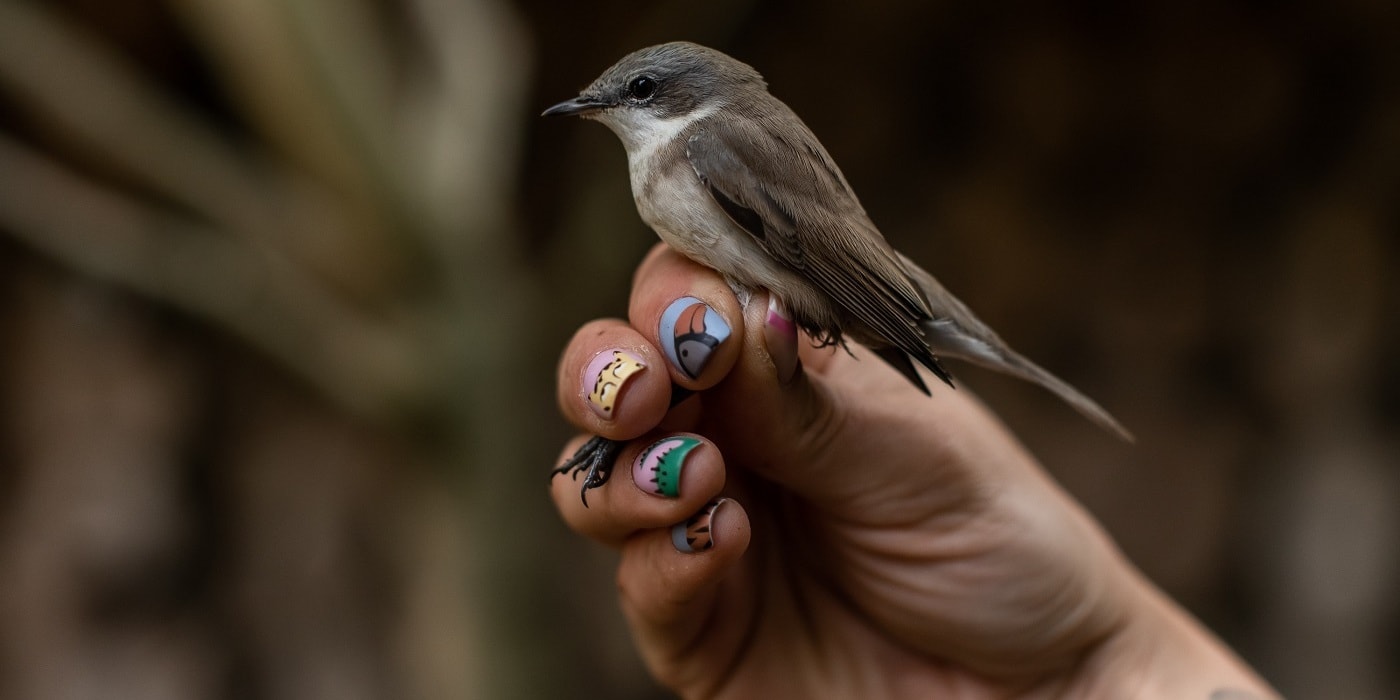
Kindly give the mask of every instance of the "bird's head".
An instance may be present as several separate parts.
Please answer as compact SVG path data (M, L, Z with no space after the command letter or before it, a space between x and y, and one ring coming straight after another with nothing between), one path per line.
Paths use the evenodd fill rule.
M751 67L721 52L688 42L672 42L642 49L627 55L603 73L576 97L548 108L542 115L575 115L598 120L614 130L630 151L662 133L674 133L677 125L686 124L728 104L741 104L745 98L767 91L761 75Z

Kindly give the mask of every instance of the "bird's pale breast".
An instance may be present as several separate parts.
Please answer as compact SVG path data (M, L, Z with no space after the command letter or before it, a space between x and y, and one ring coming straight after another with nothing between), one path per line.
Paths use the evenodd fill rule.
M749 233L734 224L709 193L684 155L684 140L678 138L665 147L629 153L631 181L635 202L641 217L668 245L695 261L722 273L730 283L750 290L769 289L781 299L796 321L807 327L839 328L840 319L833 318L831 303L803 277L774 260Z

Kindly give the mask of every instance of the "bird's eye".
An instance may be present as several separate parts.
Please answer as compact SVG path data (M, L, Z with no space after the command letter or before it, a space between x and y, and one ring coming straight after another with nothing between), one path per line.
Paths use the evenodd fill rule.
M652 97L656 92L658 85L657 81L652 77L643 75L632 79L627 86L627 93L630 98L640 101L644 101Z

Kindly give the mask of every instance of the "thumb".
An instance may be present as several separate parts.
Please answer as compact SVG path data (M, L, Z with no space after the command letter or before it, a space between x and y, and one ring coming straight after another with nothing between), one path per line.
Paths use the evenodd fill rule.
M977 435L1006 439L995 419L967 391L953 391L934 381L936 396L929 398L865 347L854 345L819 348L792 327L783 310L766 292L756 293L744 307L744 341L735 364L721 383L703 394L702 432L717 441L731 467L746 468L820 506L860 513L863 520L870 520L870 506L895 518L898 502L920 510L951 506L944 498L963 499L977 489L978 476L968 470L970 452L990 448Z

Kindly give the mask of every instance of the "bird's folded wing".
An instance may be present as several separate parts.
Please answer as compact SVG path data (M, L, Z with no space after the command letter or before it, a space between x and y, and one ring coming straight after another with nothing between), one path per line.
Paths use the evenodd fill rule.
M702 125L688 138L686 154L697 175L718 204L740 228L744 229L776 260L809 279L866 328L936 372L942 371L923 339L920 323L931 319L928 302L906 274L898 257L871 222L835 165L810 131L784 137L757 120L714 120ZM817 329L839 337L839 329Z

